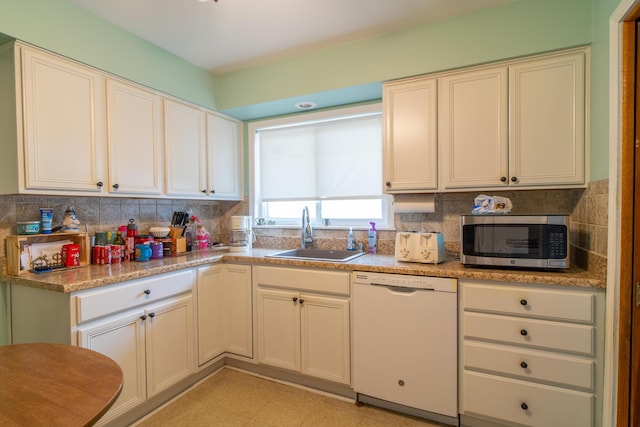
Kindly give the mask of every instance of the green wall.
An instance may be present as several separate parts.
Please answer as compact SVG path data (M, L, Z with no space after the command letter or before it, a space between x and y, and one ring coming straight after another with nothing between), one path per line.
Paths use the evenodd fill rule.
M220 75L216 89L218 106L222 110L305 94L320 92L488 62L573 46L589 44L591 40L591 0L521 0L514 3L449 20L430 24L365 40L340 45L247 69Z
M80 8L60 0L0 0L0 32L9 36L52 51L174 96L212 109L216 107L214 93L214 76L204 70L189 63L111 24L97 18Z
M380 97L379 85L383 81L592 43L591 155L590 178L596 180L608 177L608 18L620 0L523 0L449 20L423 25L411 29L339 45L250 68L215 76L121 29L94 17L80 9L61 0L0 0L0 32L70 57L104 70L209 108L214 108L245 120L294 112L293 102L316 98L322 107L372 100Z

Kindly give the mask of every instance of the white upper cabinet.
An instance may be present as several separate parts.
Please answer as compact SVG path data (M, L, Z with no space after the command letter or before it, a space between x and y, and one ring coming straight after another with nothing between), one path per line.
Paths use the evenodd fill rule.
M107 79L107 113L109 180L108 191L116 193L158 195L162 194L162 146L163 138L162 97L155 93L125 82L113 79Z
M588 141L586 130L589 51L587 47L567 51L387 83L383 85L385 140L384 162L386 191L390 193L479 190L497 190L507 188L537 189L544 188L583 187L587 183ZM436 81L438 87L436 112Z
M68 59L20 42L10 42L0 46L0 130L3 155L0 159L0 194L34 194L127 196L241 200L243 196L242 122L186 102L180 102L162 94Z
M207 157L208 195L215 199L236 200L242 199L243 193L242 179L243 173L242 165L241 122L219 114L207 112L206 116L207 126Z
M450 74L439 79L439 140L442 183L443 189L477 187L490 187L502 184L508 174L508 126L507 67L500 67Z
M79 191L100 193L106 180L104 161L105 133L105 78L99 73L91 69L38 50L21 47L22 69L23 124L24 150L24 190L54 190Z
M408 79L400 82L384 83L383 88L384 130L384 188L387 193L405 193L427 191L432 191L438 189L437 172L437 116L436 79Z
M206 175L206 151L205 112L195 107L165 98L164 107L166 185L165 191L168 196L199 198L205 197L207 192Z
M510 147L509 156L510 170L509 185L524 186L557 185L580 185L585 183L585 91L587 54L584 49L573 53L520 62L509 67L509 91Z

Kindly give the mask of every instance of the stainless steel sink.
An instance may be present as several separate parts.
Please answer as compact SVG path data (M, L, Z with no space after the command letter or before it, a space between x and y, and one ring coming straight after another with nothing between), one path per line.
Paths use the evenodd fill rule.
M361 251L334 250L324 249L307 248L305 249L292 249L279 252L266 256L269 257L280 258L297 259L323 261L346 262L354 259L365 254Z

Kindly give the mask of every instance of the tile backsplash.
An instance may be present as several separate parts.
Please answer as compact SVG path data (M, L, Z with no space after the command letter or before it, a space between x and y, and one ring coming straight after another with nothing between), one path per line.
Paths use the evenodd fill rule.
M201 201L174 199L144 199L132 198L5 195L0 197L0 241L4 241L7 235L16 234L16 221L31 221L39 219L39 207L54 208L54 225L60 225L65 210L70 206L75 207L82 229L87 228L89 232L112 230L134 218L142 234L155 225L168 225L173 212L189 208L200 218L215 241L229 243L229 217L233 215L247 215L249 211L248 201ZM483 193L507 197L513 202L513 214L546 213L566 214L571 216L571 237L572 263L595 273L604 279L606 271L608 205L608 179L590 183L587 189L506 191ZM464 192L460 193L439 193L435 195L435 213L395 214L395 226L398 231L414 230L443 232L449 259L457 259L459 255L459 215L471 213L474 198L483 192ZM256 241L253 247L270 248L286 248L297 247L300 243L299 229L293 228L263 227L255 229ZM343 248L346 244L347 233L343 230L315 228L314 233L314 245L323 248ZM378 254L394 254L395 231L381 230L378 234ZM366 244L367 230L354 230L356 241ZM0 258L4 258L7 251L1 250Z

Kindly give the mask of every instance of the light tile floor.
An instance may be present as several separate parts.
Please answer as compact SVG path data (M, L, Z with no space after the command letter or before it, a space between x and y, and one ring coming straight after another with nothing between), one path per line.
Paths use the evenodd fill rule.
M440 427L442 425L366 405L358 406L351 402L320 394L272 381L228 368L224 368L172 402L144 419L135 426L139 427L174 426L244 426L251 427L324 426L365 426L369 427L402 426Z

